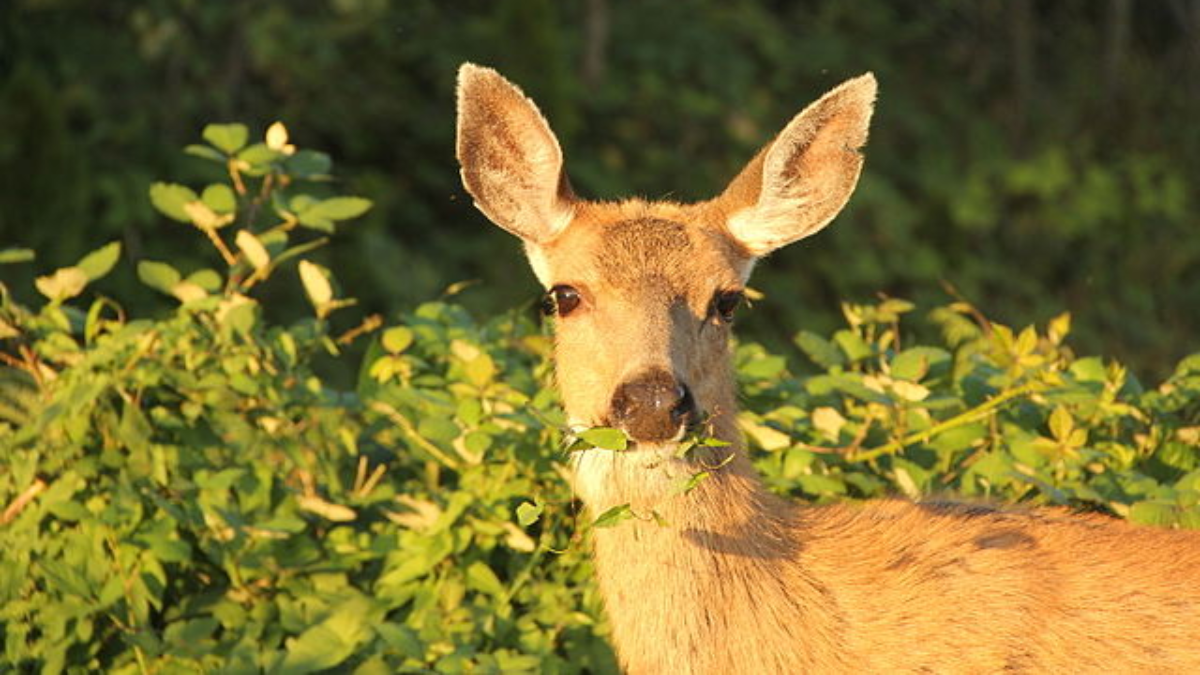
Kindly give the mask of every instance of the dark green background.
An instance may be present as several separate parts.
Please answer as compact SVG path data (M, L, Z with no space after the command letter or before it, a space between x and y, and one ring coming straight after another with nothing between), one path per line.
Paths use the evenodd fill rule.
M746 315L745 330L769 342L782 342L802 326L824 332L838 320L838 302L888 293L932 304L947 299L940 282L949 282L999 320L1020 325L1071 310L1080 351L1118 356L1144 376L1156 376L1196 345L1200 303L1200 233L1195 212L1200 159L1200 0L1165 0L757 2L714 0L458 2L362 0L282 2L7 0L0 9L0 248L29 245L39 252L38 264L0 267L5 281L28 298L32 276L69 263L108 240L121 239L132 258L170 259L186 271L213 262L193 233L154 214L145 195L152 179L193 183L215 179L211 166L178 152L210 121L244 121L259 134L274 119L285 120L296 144L330 152L340 168L341 190L375 199L377 209L347 230L324 255L345 290L373 311L394 313L436 296L452 281L480 279L462 300L487 313L531 300L538 292L513 239L486 224L459 186L453 154L454 70L466 59L497 67L539 101L563 143L574 184L584 197L614 198L630 194L686 200L710 196L802 106L847 77L874 70L881 88L864 177L850 207L829 231L760 265L754 282L769 298ZM139 314L166 303L134 281L130 265L97 285ZM271 304L281 313L306 311L301 297L280 292Z

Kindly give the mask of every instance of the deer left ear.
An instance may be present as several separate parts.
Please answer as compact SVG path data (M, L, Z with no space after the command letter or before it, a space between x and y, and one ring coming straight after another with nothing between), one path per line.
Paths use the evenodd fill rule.
M541 244L552 240L570 222L573 212L574 196L563 168L563 156L558 142L545 119L531 100L518 88L493 70L467 63L459 69L456 153L460 163L462 181L478 207L492 222L524 240L528 244Z
M877 87L873 75L869 73L844 83L826 94L791 120L781 133L756 156L731 183L719 199L729 215L726 226L730 234L753 256L760 256L822 230L844 207L855 187L863 164L861 149L866 143Z

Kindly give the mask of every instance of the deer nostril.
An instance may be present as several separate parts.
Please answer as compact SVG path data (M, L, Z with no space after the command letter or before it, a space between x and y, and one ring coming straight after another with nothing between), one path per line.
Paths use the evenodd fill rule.
M686 423L696 414L696 406L690 390L686 385L678 384L676 389L677 401L670 411L673 419L681 423Z

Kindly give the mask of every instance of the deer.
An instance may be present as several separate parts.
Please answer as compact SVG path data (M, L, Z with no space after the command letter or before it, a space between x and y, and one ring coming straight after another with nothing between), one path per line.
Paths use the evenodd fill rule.
M661 522L638 519L591 531L591 555L621 669L631 674L1111 672L1132 673L1200 673L1200 533L1133 525L1126 521L1054 507L1003 507L969 502L881 500L810 506L769 494L751 463L736 421L737 395L730 353L731 323L758 260L827 226L847 203L859 177L878 85L870 73L848 80L803 109L712 199L690 204L634 198L609 203L578 198L565 172L562 148L544 116L522 90L491 68L465 63L458 72L456 152L463 186L488 220L520 239L553 317L554 379L571 426L620 428L630 440L626 451L575 451L569 469L572 488L593 515L627 503L633 512L661 514ZM681 453L680 441L700 421L723 442ZM690 492L680 493L677 480L711 466L721 466Z

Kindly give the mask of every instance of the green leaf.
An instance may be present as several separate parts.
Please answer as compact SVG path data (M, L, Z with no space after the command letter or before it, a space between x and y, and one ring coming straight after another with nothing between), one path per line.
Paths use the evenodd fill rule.
M739 373L744 377L761 380L769 380L777 377L783 373L786 368L786 359L781 356L758 356L740 366Z
M630 504L621 504L607 510L593 521L592 526L596 528L610 528L635 517Z
M482 388L489 384L494 378L496 371L496 367L492 358L487 353L482 353L477 356L466 363L465 373L469 382L478 388Z
M1102 383L1106 381L1107 377L1107 373L1102 359L1098 357L1085 357L1072 362L1069 368L1070 372L1078 380L1082 382L1097 382Z
M235 193L229 185L222 183L211 184L205 188L201 196L201 200L212 210L217 213L224 214L232 213L236 211L237 205Z
M709 479L712 475L710 471L700 471L693 474L680 482L676 488L674 493L687 495L703 482Z
M494 597L502 597L505 592L504 586L493 570L486 564L477 561L468 566L465 576L468 587Z
M1142 501L1131 505L1129 513L1130 520L1136 523L1164 527L1168 527L1176 523L1177 517L1175 506L1157 501Z
M250 166L244 169L246 173L257 176L265 174L270 168L271 164L281 156L279 152L272 149L263 143L256 143L246 148L237 154L238 159Z
M516 509L516 514L518 522L522 527L528 527L537 521L545 510L543 505L526 501L518 505Z
M895 356L891 361L889 374L894 378L918 382L925 378L935 366L941 366L949 363L951 357L948 351L938 348L919 346L904 350Z
M332 165L330 158L325 153L309 150L301 150L286 159L284 164L287 171L298 178L307 178L322 177L328 174Z
M861 360L872 356L873 352L872 349L856 332L844 329L837 331L834 335L834 340L842 350L846 356L848 360L852 362Z
M1048 425L1054 439L1060 441L1066 441L1071 437L1074 426L1074 422L1070 413L1063 406L1059 406L1054 409L1049 418Z
M289 641L286 655L278 672L287 675L297 675L332 669L340 664L352 655L357 647L369 634L366 624L368 616L357 603L345 605L323 622L306 630L296 639Z
M106 275L112 268L119 258L122 244L118 241L114 241L88 254L75 265L83 271L89 281L93 281Z
M383 346L389 353L396 354L401 353L411 345L414 339L414 334L412 330L405 326L398 326L384 330L381 340Z
M58 269L51 275L36 277L35 285L39 292L53 301L62 301L79 295L83 290L88 282L87 274L78 267L73 266Z
M226 162L226 157L211 147L204 145L194 144L184 147L184 153L215 162L222 163Z
M220 274L213 270L205 268L205 269L198 270L187 277L186 281L195 284L204 290L209 293L215 293L220 290L224 282Z
M952 428L938 435L929 445L939 452L946 453L957 452L971 447L978 441L986 436L989 428L983 424L968 424L963 426Z
M35 253L33 249L23 248L9 248L0 250L0 264L7 264L25 262L31 261L35 259Z
M245 146L249 136L247 127L242 124L235 123L231 124L210 124L205 127L202 134L203 138L215 147L228 155L232 155Z
M156 182L150 187L149 194L151 201L155 208L165 215L180 222L191 223L191 218L185 209L185 205L199 199L192 189L182 185L170 183Z
M336 197L317 202L298 212L298 219L300 224L327 232L332 232L334 222L355 218L366 212L372 205L372 201L359 197Z
M889 298L881 303L876 309L882 316L882 320L887 321L898 321L899 315L910 312L916 307L912 302L896 298Z
M843 481L837 479L829 476L818 474L808 474L796 476L796 481L804 492L814 495L838 495L846 493L846 487Z
M181 274L167 263L148 260L142 260L137 267L137 273L140 280L150 287L171 295L173 287L181 281Z
M596 427L578 433L579 438L593 447L616 451L625 451L628 446L628 439L624 432L618 429L602 427Z
M817 365L825 369L830 369L834 367L844 365L845 359L841 351L833 344L816 333L806 331L802 331L796 335L794 340L797 346Z

